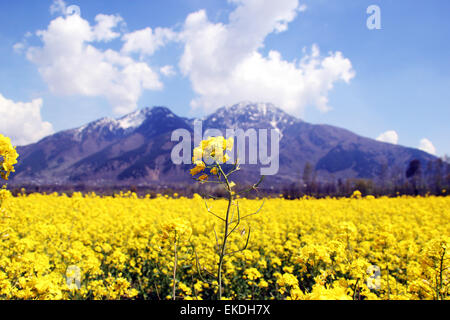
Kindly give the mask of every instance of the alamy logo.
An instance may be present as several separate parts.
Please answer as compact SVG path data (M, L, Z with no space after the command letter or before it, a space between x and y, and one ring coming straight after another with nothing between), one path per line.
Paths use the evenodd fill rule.
M76 15L81 16L81 10L79 6L75 5L71 5L66 8L66 15Z
M280 134L278 130L274 129L249 129L244 131L243 129L225 129L225 139L233 138L235 141L235 146L232 151L228 151L229 160L226 163L234 163L238 159L239 164L261 165L260 174L265 176L277 174L279 169L279 150ZM192 164L192 144L191 133L185 129L178 129L172 132L171 141L179 143L174 146L171 153L171 159L173 163L177 165L184 164ZM218 129L209 129L203 132L202 121L198 120L194 124L194 145L198 146L202 140L216 136L224 136L224 133Z
M373 29L380 30L381 28L381 10L379 6L377 5L371 5L367 8L366 13L370 15L367 20L366 24L368 29L371 30L375 30Z
M81 287L81 270L78 266L74 265L71 265L67 267L66 272L66 283L69 289L73 290L74 289L80 289Z
M368 267L367 271L368 277L366 283L368 288L372 290L379 290L381 287L381 269L376 265L372 265Z

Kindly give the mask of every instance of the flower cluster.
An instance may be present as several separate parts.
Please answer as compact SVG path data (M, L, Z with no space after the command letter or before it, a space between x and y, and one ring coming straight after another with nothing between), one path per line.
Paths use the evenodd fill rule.
M15 171L14 166L17 162L18 154L16 150L11 143L10 138L4 136L0 133L0 175L2 179L8 180L10 173Z
M192 232L192 228L184 221L180 219L175 219L165 222L161 225L161 232L162 232L161 236L163 240L169 240L174 242L183 241L187 241L190 237Z
M190 172L192 176L194 176L205 171L208 167L210 169L209 174L212 175L217 175L219 172L219 167L218 165L226 163L229 159L229 155L225 152L228 150L231 151L233 147L233 138L226 139L221 136L217 137L210 137L206 140L201 141L200 145L193 150L193 156L192 161L195 166ZM197 180L204 181L208 179L208 174L202 174Z

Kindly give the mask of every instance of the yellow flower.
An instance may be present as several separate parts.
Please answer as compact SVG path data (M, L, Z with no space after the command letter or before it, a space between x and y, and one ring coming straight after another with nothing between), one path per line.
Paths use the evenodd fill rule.
M206 167L203 161L199 160L197 160L194 164L197 166L190 170L191 175L193 175L193 176L203 171Z
M261 279L258 285L260 288L267 288L269 285L267 281L263 279Z
M75 193L71 196L63 194L31 194L14 197L7 190L0 188L0 239L0 299L124 299L143 298L151 292L163 299L172 294L170 282L173 278L175 240L177 240L177 267L176 271L177 299L213 299L218 288L218 282L201 282L202 277L217 268L216 240L214 232L221 236L223 232L205 209L202 196L194 193L192 199L186 197L168 198L161 194L155 197L137 198L126 192L112 196ZM250 242L245 250L225 259L223 283L227 299L248 299L249 287L254 292L253 299L353 299L449 299L450 273L449 247L450 196L432 196L426 197L386 197L350 199L318 199L286 200L276 197L266 198L264 214L247 217L252 227ZM250 230L246 227L246 234L241 237L244 224L238 226L227 247L230 252L239 250ZM239 199L241 218L260 208L260 200L243 198ZM227 206L227 200L217 199L207 203L210 209L221 216ZM80 282L70 280L78 273L66 268L70 265L78 266L82 271ZM235 211L230 214L236 223L239 214ZM380 270L379 276L373 271L375 266Z
M218 168L217 167L213 167L210 171L211 174L213 175L217 175L218 173Z
M9 191L5 189L7 188L4 187L0 188L0 204L5 200L11 197L12 196L10 191Z
M17 162L18 154L15 148L11 143L10 138L4 136L0 133L0 175L3 179L7 180L11 172L15 172L14 166Z
M362 195L360 191L359 190L355 190L351 196L351 198L359 198L357 199L361 198Z
M244 279L253 280L254 280L258 279L262 277L261 273L255 268L250 268L246 270L245 269L244 275Z
M285 287L298 286L298 280L294 275L287 273L285 273L277 280L277 284L282 287Z
M228 140L221 136L217 137L209 137L208 139L200 141L200 145L193 150L193 161L202 160L216 162L221 163L225 163L230 157L226 154L226 150L231 150L233 146L233 138L229 138Z
M185 221L178 219L174 219L170 221L162 224L161 228L162 234L162 239L169 239L170 237L174 237L173 240L177 241L182 240L186 240L190 237L192 233L192 229L191 228L186 221Z

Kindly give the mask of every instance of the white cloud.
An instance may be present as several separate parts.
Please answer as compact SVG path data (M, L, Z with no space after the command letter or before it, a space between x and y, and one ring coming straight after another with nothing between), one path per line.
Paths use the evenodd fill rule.
M196 97L190 102L193 108L199 107L209 110L244 100L272 102L289 112L300 116L307 106L314 106L324 112L329 111L328 94L337 81L349 82L355 75L351 62L338 52L321 55L318 47L314 44L310 52L304 50L302 59L290 61L285 60L278 51L272 50L267 54L260 53L268 34L286 31L290 22L307 9L306 5L301 5L298 0L228 0L235 8L228 17L228 23L214 23L209 20L204 9L188 15L180 32L176 32L170 28L145 28L124 34L116 29L125 23L120 16L99 14L95 19L95 25L90 24L62 0L54 0L50 12L62 14L51 22L47 29L36 33L42 39L43 47L33 47L17 44L15 50L26 50L27 58L38 66L39 71L53 93L63 95L103 96L109 101L116 113L121 114L134 110L143 90L159 90L163 87L158 75L144 60L172 41L180 41L185 47L179 63L180 71L189 78ZM95 42L108 42L119 38L124 42L121 51L99 49ZM159 74L169 77L175 74L174 68L168 65L158 68ZM133 58L133 54L139 54L139 62Z
M17 53L22 53L26 46L27 45L23 42L19 42L13 45L13 50Z
M99 41L103 41L108 42L120 36L120 33L112 31L117 27L119 23L123 22L122 16L114 15L110 15L98 14L95 18L97 25L93 28L94 38Z
M121 51L128 54L133 53L139 53L142 57L151 55L157 50L161 47L165 45L170 41L174 40L176 36L175 32L168 28L157 28L153 30L149 27L129 33L125 34L122 38L124 44Z
M95 19L97 24L92 26L78 14L65 16L61 16L51 21L47 29L36 32L43 43L43 47L30 47L27 51L27 58L37 65L40 73L52 92L59 95L103 96L108 100L115 113L122 114L132 111L137 108L137 102L144 89L153 90L161 90L163 86L159 79L158 74L151 69L147 63L139 62L124 54L110 49L102 51L94 46L95 41L109 41L119 36L119 33L112 30L123 20L118 16L97 15Z
M11 138L13 145L23 145L35 142L48 135L53 133L53 129L51 124L42 120L40 112L43 102L42 98L36 99L29 102L15 102L6 98L0 93L0 133Z
M79 6L75 5L71 5L67 6L66 2L62 0L53 0L53 2L51 6L50 7L50 13L53 15L64 15L62 16L70 15L74 14L81 15L81 10Z
M418 148L423 151L424 151L433 155L436 155L436 149L435 147L429 139L425 138L424 138L420 140Z
M67 11L66 3L62 0L54 0L51 6L50 7L50 13L53 14L61 14L65 15Z
M30 32L26 32L21 42L15 43L13 46L13 50L17 53L21 54L27 48L28 44L28 43L27 39L31 37L32 35L32 33Z
M167 65L160 68L160 71L164 76L169 77L174 76L176 73L173 66L171 65Z
M307 9L307 5L306 4L302 4L300 5L298 10L300 11L298 12L305 12Z
M294 0L259 1L251 0L229 0L238 6L230 15L228 24L212 23L203 10L190 14L186 20L180 38L184 43L184 52L179 65L184 75L188 77L197 96L191 103L192 108L201 107L208 110L245 100L272 102L291 113L301 115L305 107L312 105L325 112L330 109L328 102L328 92L332 89L335 82L341 80L348 83L355 75L350 61L339 52L329 54L323 58L317 46L313 46L310 54L306 54L300 61L287 61L282 58L280 53L272 49L266 57L259 52L267 35L287 30L289 22L295 19L298 12L307 9Z
M399 137L396 131L392 130L389 130L379 135L376 140L393 144L398 144Z

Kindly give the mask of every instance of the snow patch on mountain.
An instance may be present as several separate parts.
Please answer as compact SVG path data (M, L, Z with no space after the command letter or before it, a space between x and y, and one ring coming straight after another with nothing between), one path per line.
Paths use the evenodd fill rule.
M236 104L220 108L213 114L205 118L206 126L212 128L230 128L237 129L236 124L241 129L247 130L252 128L256 129L261 128L272 128L278 131L282 137L284 129L300 120L286 113L271 103L242 101Z
M144 122L146 118L146 113L141 110L140 110L125 116L117 120L114 120L117 127L125 130L128 129L133 129L138 127Z
M141 126L146 119L151 115L153 109L147 108L143 108L145 109L138 110L134 112L117 119L106 117L100 119L78 128L74 130L74 139L77 141L81 141L84 135L91 132L96 131L105 131L111 133L122 134L126 134L132 131Z

